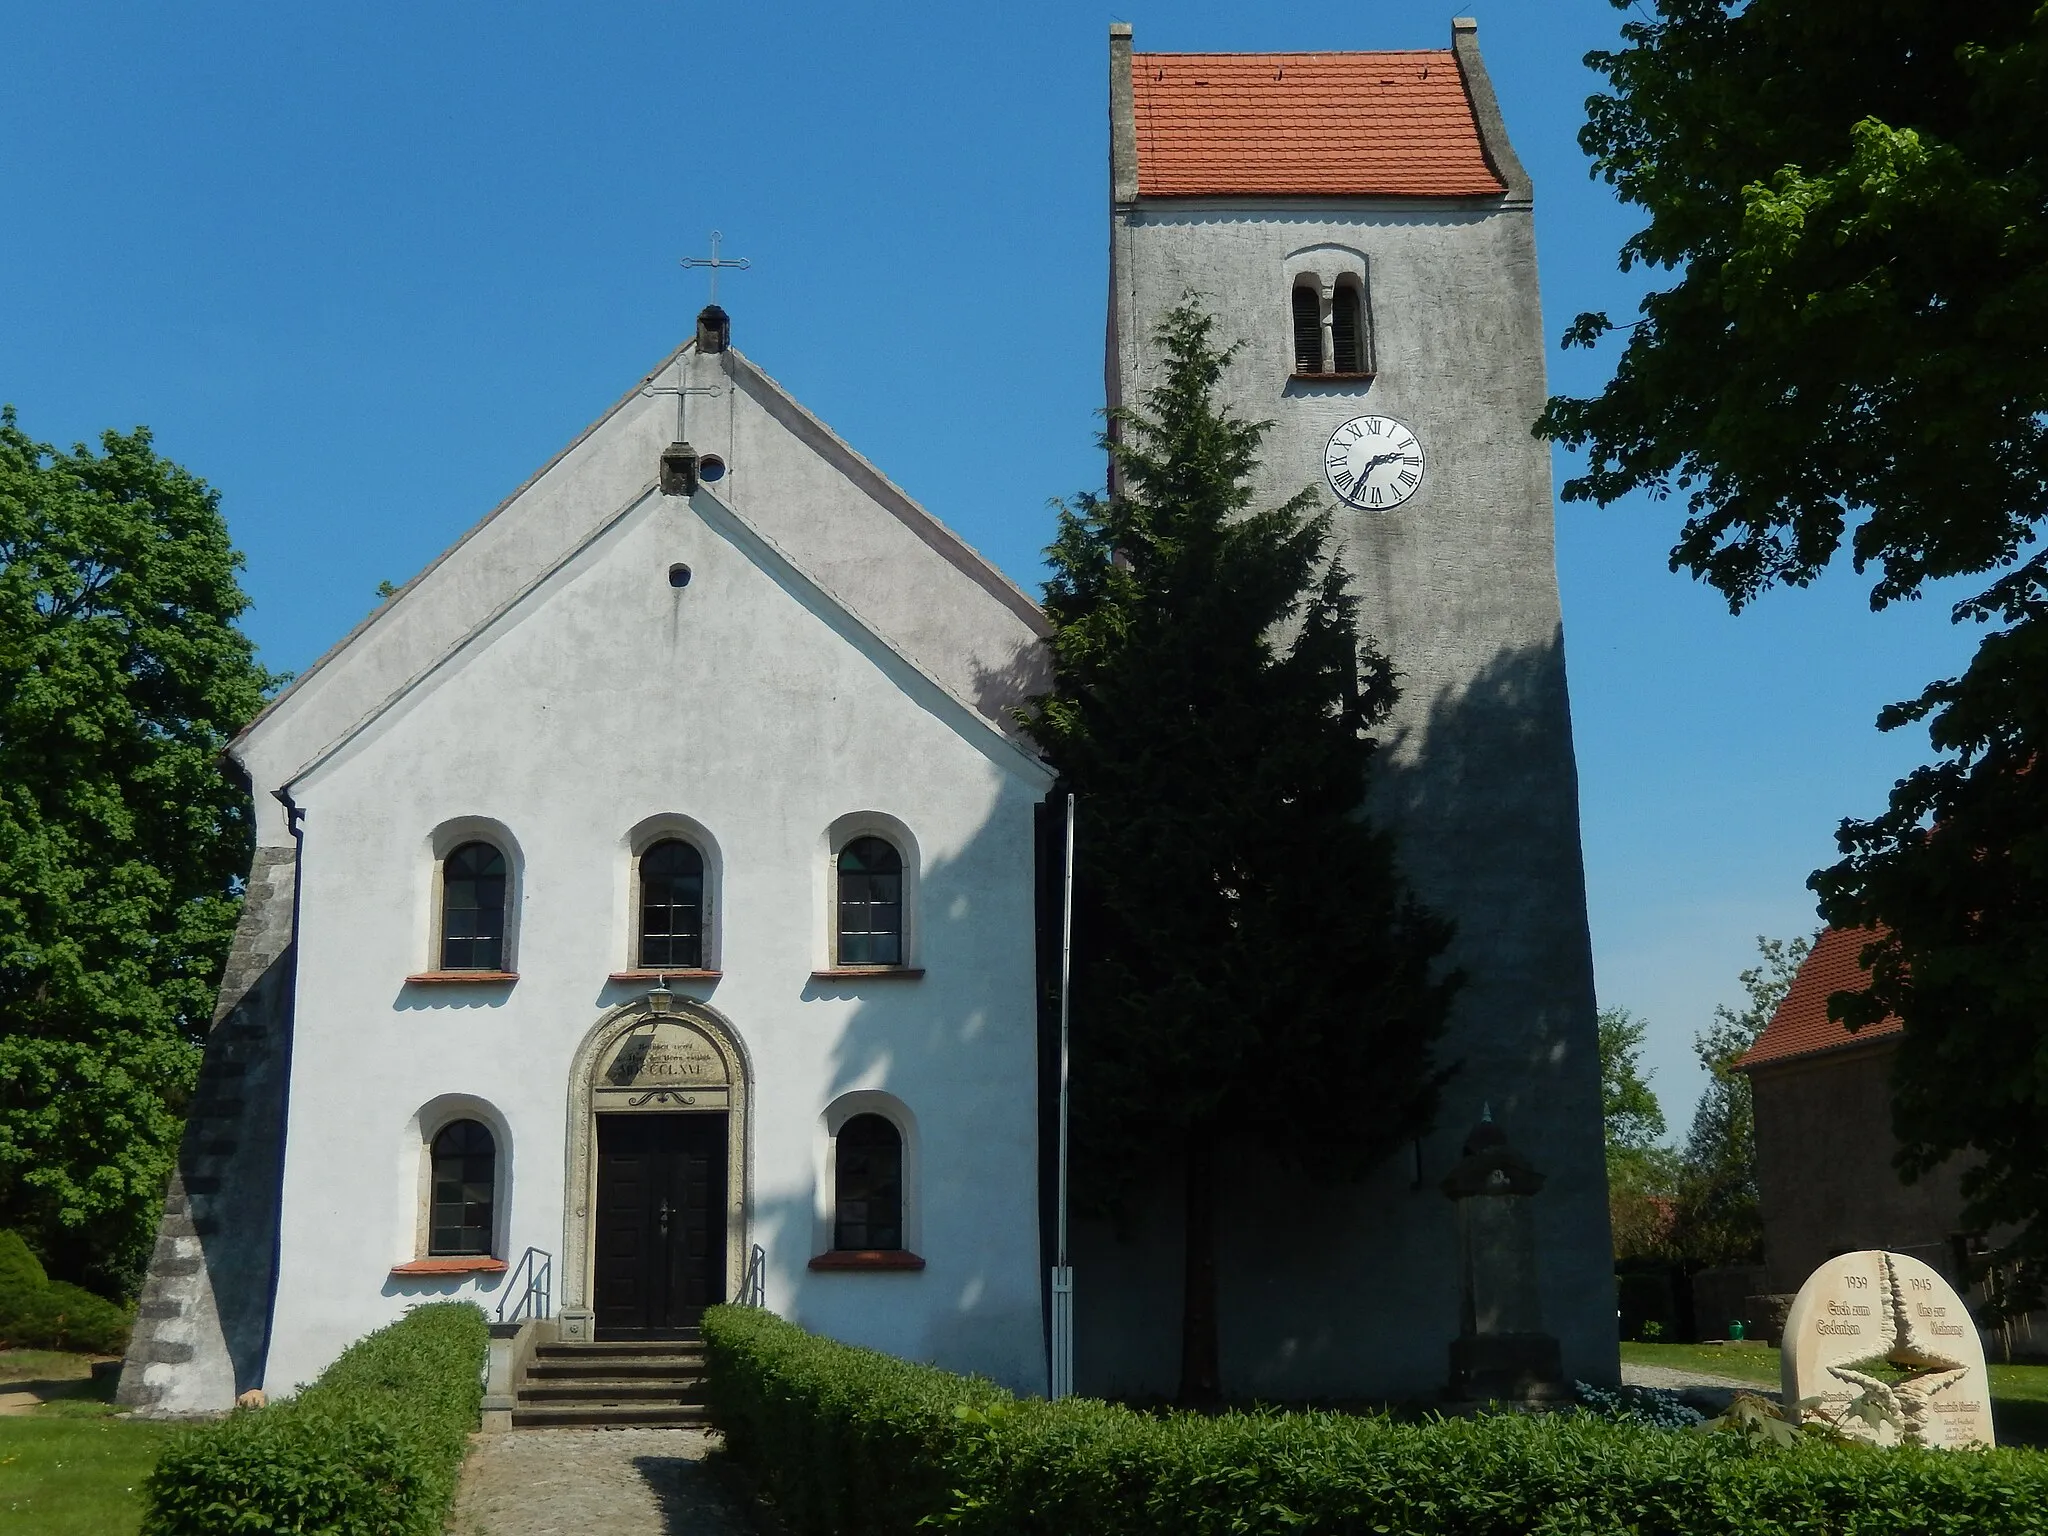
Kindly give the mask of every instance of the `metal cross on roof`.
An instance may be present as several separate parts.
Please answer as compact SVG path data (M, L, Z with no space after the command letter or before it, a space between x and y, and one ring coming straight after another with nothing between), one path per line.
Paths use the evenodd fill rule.
M709 303L716 305L716 291L719 272L721 268L746 269L751 265L749 258L721 258L719 253L723 234L714 228L710 235L711 255L705 258L685 257L678 263L685 268L710 268L710 284Z

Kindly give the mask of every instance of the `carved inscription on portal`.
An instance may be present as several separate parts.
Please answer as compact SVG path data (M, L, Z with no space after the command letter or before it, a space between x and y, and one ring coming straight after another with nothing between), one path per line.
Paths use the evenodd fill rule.
M1993 1444L1987 1373L1979 1337L1968 1310L1942 1276L1921 1261L1899 1254L1873 1250L1837 1256L1813 1272L1799 1292L1787 1317L1782 1358L1782 1381L1787 1405L1805 1403L1849 1433L1884 1444L1906 1442L1944 1449ZM1849 1410L1859 1401L1882 1412L1870 1418Z
M602 1059L596 1077L598 1109L716 1109L728 1107L730 1084L724 1057L706 1035L683 1020L665 1019L648 1022L621 1038Z

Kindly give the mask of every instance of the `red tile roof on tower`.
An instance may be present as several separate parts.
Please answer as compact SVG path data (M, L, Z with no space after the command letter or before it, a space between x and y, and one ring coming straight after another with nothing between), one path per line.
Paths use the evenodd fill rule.
M1828 998L1837 991L1863 991L1870 978L1858 960L1863 947L1881 935L1875 929L1828 929L1822 932L1758 1041L1736 1064L1740 1069L1823 1053L1902 1032L1902 1022L1893 1016L1853 1032L1828 1017Z
M1488 163L1457 61L1450 49L1408 51L1275 54L1134 54L1132 60L1139 194L1146 197L1232 194L1460 197L1500 195L1507 188Z

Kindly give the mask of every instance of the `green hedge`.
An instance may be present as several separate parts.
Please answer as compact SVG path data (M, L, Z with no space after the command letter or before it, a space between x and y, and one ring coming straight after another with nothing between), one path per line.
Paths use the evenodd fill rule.
M1322 1413L1151 1416L1093 1400L1016 1399L993 1385L818 1338L757 1309L726 1307L705 1315L712 1410L735 1458L771 1496L796 1536L909 1536L920 1523L1000 1536L1258 1536L1351 1536L1593 1536L1763 1536L2048 1533L2048 1456L2029 1451L1954 1453L1807 1442L1777 1450L1728 1434L1702 1435L1607 1422L1585 1414L1502 1415L1414 1423Z
M471 1303L436 1303L415 1308L405 1318L352 1344L316 1382L277 1406L244 1410L173 1442L146 1483L145 1536L214 1536L218 1533L320 1533L335 1536L440 1536L469 1434L478 1423L488 1333L483 1312Z
M0 1229L0 1348L52 1349L105 1354L120 1353L125 1349L130 1325L129 1314L119 1305L75 1285L48 1280L45 1270L19 1234Z

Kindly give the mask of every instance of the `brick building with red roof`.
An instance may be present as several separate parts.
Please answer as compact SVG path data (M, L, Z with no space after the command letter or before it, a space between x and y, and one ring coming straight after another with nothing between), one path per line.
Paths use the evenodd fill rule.
M1897 1144L1891 1127L1890 1079L1903 1026L1895 1017L1853 1032L1828 1016L1828 999L1837 992L1862 990L1869 982L1860 953L1877 935L1870 929L1828 929L1820 935L1762 1035L1736 1065L1751 1080L1768 1290L1792 1294L1819 1264L1840 1253L1876 1248L1909 1254L1939 1269L1967 1295L1964 1256L1972 1240L1962 1224L1958 1169L1952 1164L1907 1185L1892 1166Z

